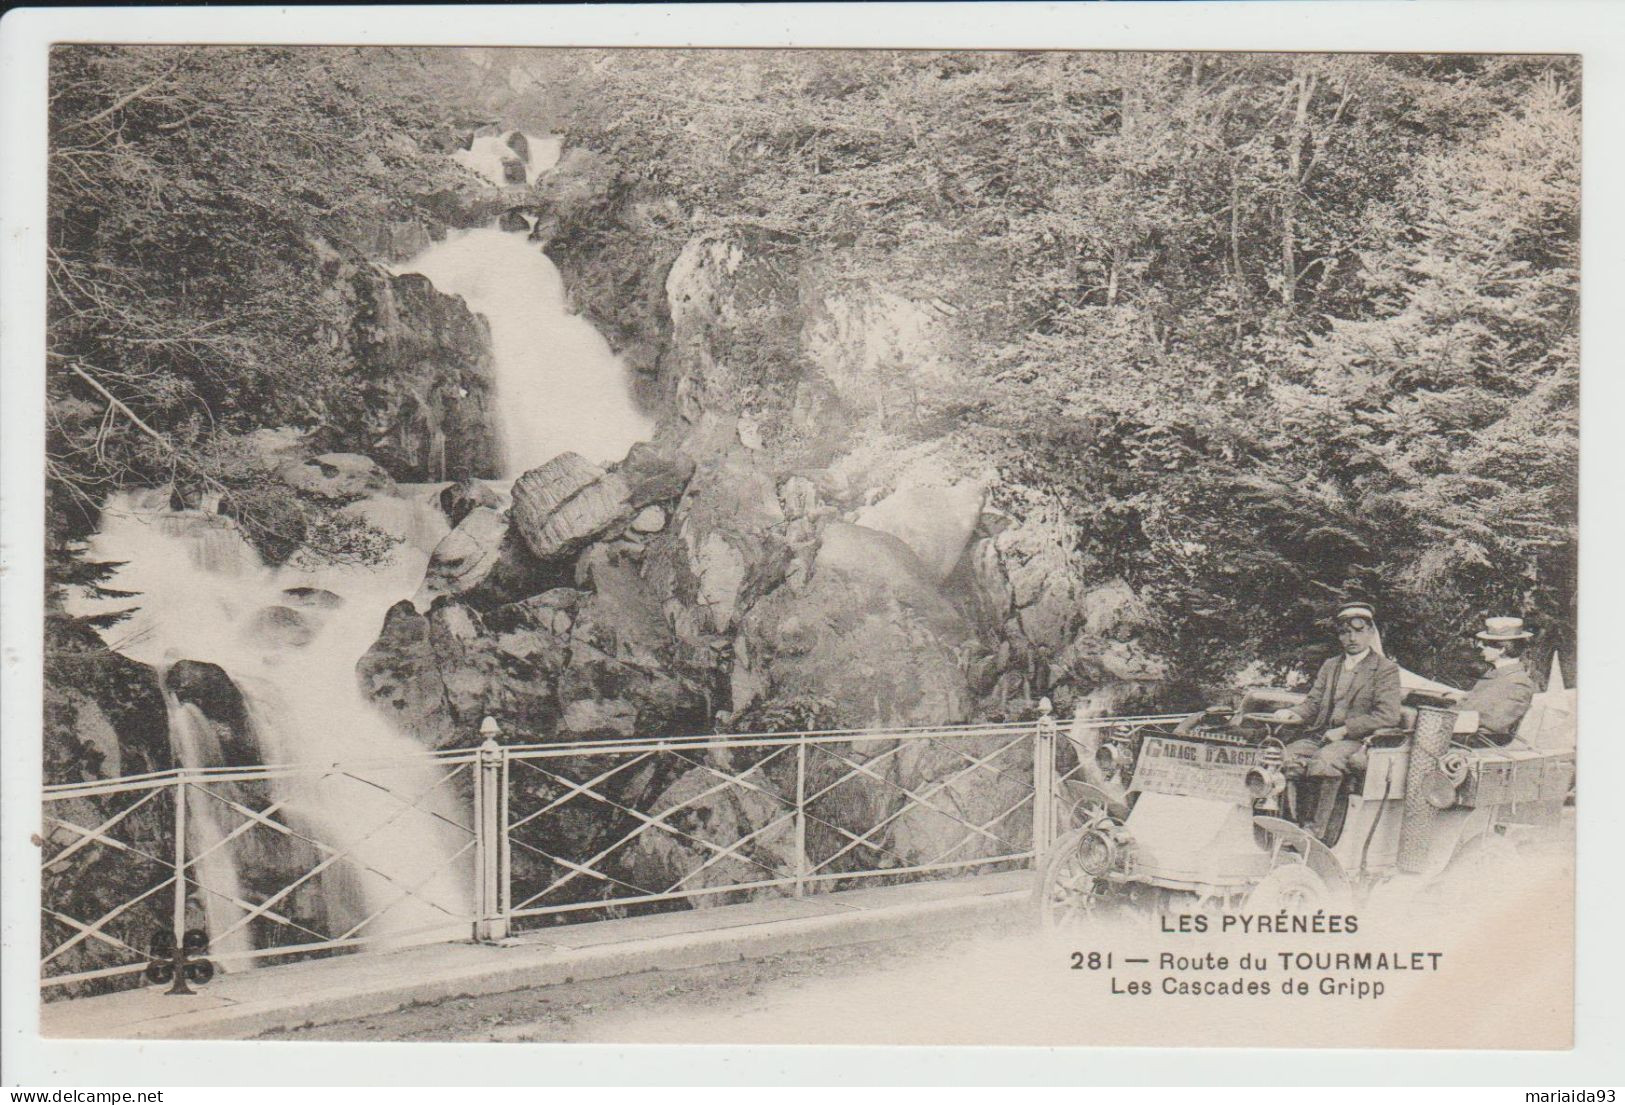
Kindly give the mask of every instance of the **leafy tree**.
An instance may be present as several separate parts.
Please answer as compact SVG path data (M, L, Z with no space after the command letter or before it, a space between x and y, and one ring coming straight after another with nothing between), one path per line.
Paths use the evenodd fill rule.
M48 514L54 548L91 528L106 494L125 486L172 484L183 498L212 494L261 546L277 556L307 545L326 555L355 555L354 528L334 527L328 508L273 489L245 456L244 434L266 426L320 426L330 411L359 399L346 359L344 306L322 277L323 239L339 240L369 218L410 215L423 195L456 184L442 158L422 155L413 135L429 135L443 117L427 97L443 86L448 58L419 52L302 49L63 46L53 53L49 179Z

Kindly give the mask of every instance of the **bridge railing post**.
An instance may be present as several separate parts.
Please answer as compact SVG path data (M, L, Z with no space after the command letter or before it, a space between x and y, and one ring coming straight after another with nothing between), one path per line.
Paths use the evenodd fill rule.
M474 790L475 837L475 861L476 869L474 941L493 942L507 938L509 922L504 903L504 858L506 838L504 783L507 753L496 740L499 730L494 719L487 717L482 724L481 732L485 739L478 749Z
M805 733L798 735L796 769L795 825L795 877L794 896L799 899L804 896L807 871L806 830L806 768L807 738Z
M1054 840L1056 821L1054 811L1057 725L1052 715L1053 706L1046 696L1040 702L1040 716L1035 727L1033 770L1033 823L1032 840L1035 866L1041 865Z
M183 769L177 772L174 793L174 868L175 882L172 927L175 938L178 942L186 930L187 884L186 873L187 801L186 786L187 772Z

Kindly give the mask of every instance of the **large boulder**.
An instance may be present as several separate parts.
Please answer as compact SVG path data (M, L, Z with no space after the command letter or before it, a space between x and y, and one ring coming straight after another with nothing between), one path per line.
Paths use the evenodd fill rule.
M770 473L747 451L739 449L709 459L698 467L670 527L651 544L644 571L659 592L676 598L692 610L704 633L728 633L739 613L758 595L777 584L786 565L788 552L783 531L785 517Z
M393 479L370 457L354 453L327 453L303 462L294 461L282 464L277 471L280 478L296 490L323 498L347 501L382 495L394 495L397 490Z
M507 498L486 482L472 479L464 479L448 485L437 494L437 502L449 525L454 528L475 508L484 507L496 510L505 510L508 504Z
M213 663L182 659L170 666L163 679L164 687L181 705L194 707L203 716L184 740L190 747L176 748L177 759L190 760L188 767L247 766L261 762L262 756L242 693L225 670Z
M598 538L623 529L637 513L627 479L618 473L608 473L575 453L569 451L522 475L513 486L511 515L522 540L536 558L544 561L572 556Z
M616 470L626 482L630 499L635 506L640 507L681 497L697 466L692 458L677 450L650 442L640 442L633 445Z
M363 692L408 732L432 747L465 746L476 741L477 726L485 715L497 717L507 732L534 739L694 732L709 714L708 676L678 644L657 599L630 566L608 556L595 560L590 591L557 587L527 598L479 611L462 602L441 597L425 615L405 601L390 609L379 637L356 666Z
M268 649L303 648L314 639L318 630L318 621L307 612L288 605L279 604L260 608L244 623L240 636L244 641Z
M960 560L978 524L986 498L986 486L977 482L966 482L948 486L916 485L903 487L860 512L855 520L858 524L895 536L913 551L939 584L946 580Z
M552 609L545 610L545 618L528 617L533 611L508 611L501 630L490 629L480 615L457 602L442 600L421 615L408 600L389 609L379 637L357 663L356 672L362 691L405 732L429 747L457 747L475 743L481 718L495 714L516 732L550 727L555 713L550 670L559 642L550 629Z
M163 687L183 703L194 705L210 718L236 726L246 726L246 706L240 691L227 672L215 663L183 659L170 666L163 679Z
M596 559L591 582L594 590L577 608L571 629L569 656L558 675L557 692L562 714L559 732L578 737L689 732L709 718L703 676L687 669L680 649L657 596L630 566L611 558Z
M841 522L826 526L811 576L798 584L781 586L753 605L743 619L733 644L732 701L734 712L787 710L799 703L819 703L832 724L859 726L880 724L923 725L965 721L972 701L961 658L974 644L970 626L936 588L930 573L907 546L892 536Z
M469 511L459 524L433 549L422 586L413 601L422 609L442 595L454 595L480 606L514 601L538 589L542 576L541 569L512 526L506 514L482 505Z

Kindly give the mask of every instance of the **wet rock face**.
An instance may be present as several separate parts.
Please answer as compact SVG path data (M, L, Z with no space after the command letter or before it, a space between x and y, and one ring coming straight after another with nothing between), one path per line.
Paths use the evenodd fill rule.
M316 625L307 614L290 606L278 605L264 608L253 615L244 626L243 633L244 638L271 649L282 648L301 648L309 644L316 634Z
M164 678L164 687L181 703L195 706L206 718L211 731L210 747L200 750L208 761L197 766L247 766L260 763L262 758L241 693L226 671L212 663L181 659L170 667Z
M505 509L504 497L483 481L467 479L459 481L442 490L438 498L440 508L450 526L454 528L474 509L482 507L498 510Z
M675 449L648 442L640 442L633 445L624 461L617 467L617 471L626 482L631 501L639 507L668 500L674 500L681 496L697 468L694 459Z
M645 513L645 508L680 497L696 467L692 459L645 442L633 446L624 462L607 472L574 453L565 453L523 475L513 486L512 516L516 529L531 553L540 561L554 561L574 556L595 541L618 535L640 516L645 527L653 524L653 515Z
M485 715L497 717L506 732L536 739L694 732L709 704L702 674L690 673L656 601L627 569L601 568L596 580L600 593L561 587L481 612L455 601L441 600L425 615L403 602L390 610L381 635L356 667L363 692L409 733L430 747L459 747L477 743L478 724ZM610 581L604 571L627 572Z
M396 492L395 481L370 457L353 453L326 453L304 461L285 462L277 470L279 477L295 490L331 500L350 501L377 495L390 495Z
M241 693L224 669L213 663L182 659L171 666L164 678L164 687L180 701L194 705L210 718L237 726L246 726L246 710Z
M83 626L57 627L53 622L47 629L43 782L51 784L166 770L175 765L168 732L168 715L159 675L150 667L107 650L93 632Z
M412 482L500 477L503 460L493 407L494 379L488 327L460 298L441 294L420 274L393 275L371 265L355 267L347 286L341 283L334 293L348 298L355 321L347 340L359 372L369 381L369 401L357 410L336 412L332 436L372 456L398 478Z
M512 526L506 514L484 506L473 508L433 550L416 603L424 607L441 595L453 595L480 607L519 600L540 589L546 576L544 568L532 556Z
M344 605L344 599L331 591L319 588L303 586L284 589L282 593L287 605L325 611L336 609Z

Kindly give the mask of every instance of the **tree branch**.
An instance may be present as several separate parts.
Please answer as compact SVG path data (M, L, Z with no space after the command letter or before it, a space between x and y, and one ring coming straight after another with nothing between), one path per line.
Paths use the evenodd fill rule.
M64 132L91 125L111 116L135 100L146 94L173 75L179 68L180 62L177 58L165 72L114 101L109 107L86 119L70 123L62 128Z

